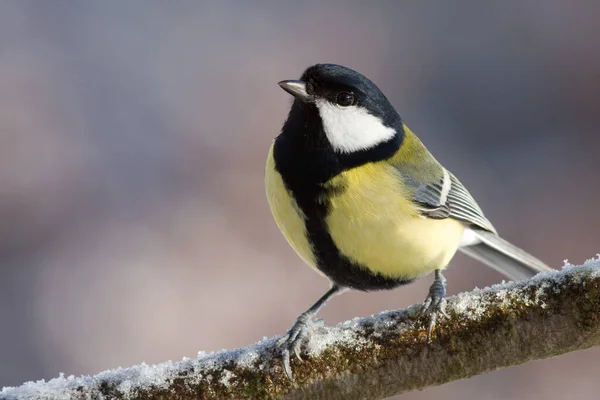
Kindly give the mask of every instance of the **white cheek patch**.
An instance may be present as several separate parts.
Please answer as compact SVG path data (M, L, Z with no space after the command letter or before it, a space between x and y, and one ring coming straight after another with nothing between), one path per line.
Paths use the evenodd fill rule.
M320 99L316 101L316 105L323 123L324 130L328 140L335 150L342 153L349 153L370 148L391 139L396 133L395 129L385 126L380 119L370 113L364 108L357 106L342 107L331 103L325 100Z

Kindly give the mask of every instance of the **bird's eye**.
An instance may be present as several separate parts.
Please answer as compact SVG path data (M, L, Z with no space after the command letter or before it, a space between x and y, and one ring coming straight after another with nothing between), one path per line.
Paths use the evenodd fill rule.
M342 92L337 95L336 100L337 104L343 107L349 106L353 104L355 99L353 94L348 92Z

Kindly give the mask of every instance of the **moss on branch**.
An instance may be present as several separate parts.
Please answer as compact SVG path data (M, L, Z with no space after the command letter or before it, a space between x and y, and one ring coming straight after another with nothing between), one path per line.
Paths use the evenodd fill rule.
M294 382L288 381L283 373L275 344L276 338L267 339L249 347L205 355L175 363L166 363L153 366L145 365L105 372L93 377L57 378L48 382L31 382L16 388L5 388L0 394L0 399L53 398L170 399L310 399L317 398L340 399L381 398L469 377L505 367L588 348L600 344L600 260L590 260L582 267L568 267L558 272L541 274L530 280L516 283L511 282L450 297L447 308L449 319L441 318L438 322L431 343L427 342L424 320L414 320L418 305L402 311L391 311L365 318L359 318L331 327L315 324L311 340L303 356L304 362L293 359Z

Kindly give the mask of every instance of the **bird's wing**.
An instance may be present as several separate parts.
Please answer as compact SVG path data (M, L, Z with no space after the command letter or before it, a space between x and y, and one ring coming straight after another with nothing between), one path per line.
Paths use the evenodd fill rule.
M398 168L405 184L412 188L414 195L414 201L418 206L423 216L436 219L452 218L484 230L496 233L495 229L491 223L484 215L481 209L468 191L464 186L452 173L441 167L443 172L438 180L432 183L425 183L419 180L412 178L409 174L403 173L401 168Z

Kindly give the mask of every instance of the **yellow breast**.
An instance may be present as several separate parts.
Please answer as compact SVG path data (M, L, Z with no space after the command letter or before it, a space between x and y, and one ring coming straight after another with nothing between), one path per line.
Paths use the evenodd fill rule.
M390 277L414 278L445 267L454 255L459 245L464 229L461 223L452 219L435 220L422 217L410 201L403 198L402 194L405 189L399 176L394 168L384 162L368 164L342 173L332 181L333 185L344 182L347 190L339 196L331 198L331 211L326 221L332 237L338 249L349 258L372 271Z
M329 198L330 210L326 223L333 241L340 252L351 260L375 273L392 278L414 278L445 267L455 253L461 240L464 228L462 224L452 219L436 220L421 217L412 203L402 198L404 187L394 168L384 163L373 163L343 172L328 183L332 186L342 185L346 190L332 192L337 194ZM307 264L319 272L311 243L307 239L304 214L286 188L281 176L276 170L271 147L267 161L265 176L267 198L275 221L290 245Z

